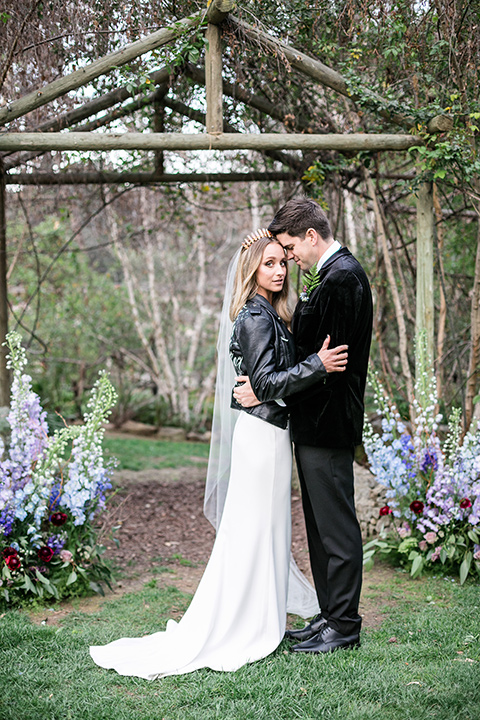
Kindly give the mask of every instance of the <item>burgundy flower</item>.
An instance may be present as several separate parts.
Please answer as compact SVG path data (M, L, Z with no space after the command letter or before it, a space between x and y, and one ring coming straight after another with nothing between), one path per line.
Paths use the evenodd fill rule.
M409 508L417 515L422 513L424 508L424 504L420 501L416 500L410 504Z
M48 546L44 546L39 549L37 554L38 554L39 559L43 561L44 562L49 562L52 558L54 554L54 551Z
M387 505L384 506L379 509L379 517L388 515L392 513L392 509Z
M10 555L6 557L5 562L9 569L12 570L18 570L21 566L21 562L17 554L14 555Z
M61 512L54 512L50 517L50 521L53 525L58 527L63 525L67 520L67 516L65 513Z
M465 509L469 508L473 505L472 504L469 498L464 498L460 503L460 508Z
M18 554L14 547L9 546L5 548L4 548L2 552L2 555L4 559L6 559L10 556L15 556Z

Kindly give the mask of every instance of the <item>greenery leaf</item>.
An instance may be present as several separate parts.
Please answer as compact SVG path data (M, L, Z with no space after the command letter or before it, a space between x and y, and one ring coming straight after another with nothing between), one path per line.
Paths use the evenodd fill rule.
M27 576L29 575L25 575L24 578L24 582L22 587L28 591L32 592L32 593L36 594L36 587L29 577Z
M72 570L66 582L66 586L68 586L72 584L76 581L78 577L76 572L74 571L76 570Z
M424 563L424 559L422 555L417 554L413 561L410 573L413 578L417 577L421 572L423 568Z
M473 556L471 551L466 552L463 560L460 566L459 574L460 578L460 584L463 585L465 581L468 576Z
M90 581L89 585L92 590L98 594L105 596L104 590L100 584L93 581Z
M468 530L467 534L469 539L474 543L476 544L480 542L480 537L477 532L478 531L472 530Z

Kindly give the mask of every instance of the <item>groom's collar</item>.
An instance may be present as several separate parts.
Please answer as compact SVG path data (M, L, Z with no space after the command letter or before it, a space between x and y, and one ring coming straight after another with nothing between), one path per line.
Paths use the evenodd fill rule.
M327 249L323 254L318 261L317 266L317 271L318 273L323 266L330 257L340 250L342 246L340 244L336 239Z

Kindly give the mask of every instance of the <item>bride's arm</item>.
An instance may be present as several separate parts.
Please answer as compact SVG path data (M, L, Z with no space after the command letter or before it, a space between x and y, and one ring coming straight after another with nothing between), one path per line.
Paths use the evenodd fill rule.
M251 407L257 403L281 398L308 388L326 379L328 372L322 360L322 356L326 360L328 368L334 368L334 371L344 371L347 359L345 345L329 351L327 340L319 353L314 353L303 361L286 370L276 370L275 337L272 321L263 315L245 315L236 328L236 335L250 380L252 391L258 400L243 398L242 387L246 396L248 389L244 386L235 389L234 396L244 407Z

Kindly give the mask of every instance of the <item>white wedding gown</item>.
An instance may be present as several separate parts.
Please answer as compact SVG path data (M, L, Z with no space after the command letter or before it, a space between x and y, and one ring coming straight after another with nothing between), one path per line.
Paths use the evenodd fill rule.
M189 607L180 622L169 620L165 631L141 638L122 638L107 645L90 647L90 653L96 664L108 669L115 669L119 674L151 679L168 675L185 674L201 668L232 672L245 664L267 656L277 648L285 633L288 591L289 595L289 611L309 616L318 612L314 590L290 560L291 522L291 472L292 458L289 431L278 428L245 412L240 412L234 431L230 480L224 510L211 555L203 576ZM292 587L298 591L292 598Z

